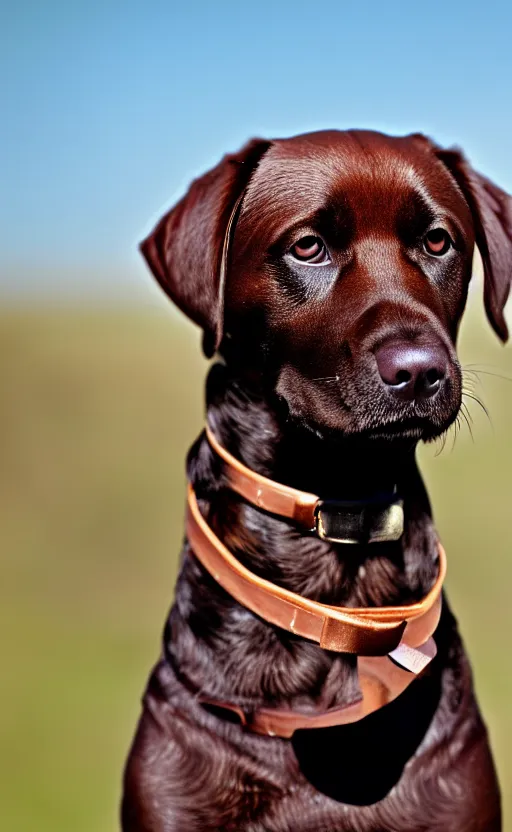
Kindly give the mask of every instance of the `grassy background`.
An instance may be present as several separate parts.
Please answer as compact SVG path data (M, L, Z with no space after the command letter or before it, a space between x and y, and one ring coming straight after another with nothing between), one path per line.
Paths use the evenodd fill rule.
M202 425L202 380L207 366L200 356L198 333L165 306L139 309L5 309L0 315L1 400L0 405L0 526L1 530L0 645L2 656L0 731L0 829L12 832L107 832L116 829L121 770L138 713L138 700L151 664L158 654L160 633L171 598L182 531L185 452ZM512 828L512 661L508 639L512 624L511 564L512 350L502 349L484 325L478 301L473 299L462 337L462 360L482 370L480 394L490 410L493 428L472 404L474 443L466 429L436 457L436 447L421 450L422 462L449 561L448 589L472 657L478 693L490 730L506 804L508 830Z

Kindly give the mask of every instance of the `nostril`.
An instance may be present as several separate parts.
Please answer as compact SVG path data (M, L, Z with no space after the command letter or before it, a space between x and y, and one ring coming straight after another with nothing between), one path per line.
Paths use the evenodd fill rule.
M434 385L442 380L444 376L444 372L443 372L436 368L432 368L426 372L425 376L426 380L429 385Z
M399 370L396 374L396 385L406 384L410 382L412 378L411 373L406 370Z

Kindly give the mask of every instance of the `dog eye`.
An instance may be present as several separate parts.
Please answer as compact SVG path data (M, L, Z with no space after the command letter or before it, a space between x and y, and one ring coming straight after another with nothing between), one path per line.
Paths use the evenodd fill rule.
M448 233L443 228L436 228L431 230L425 235L424 242L424 246L427 253L438 257L443 255L450 249L452 242Z
M290 252L297 261L313 264L321 264L330 262L330 260L326 247L320 237L309 235L300 239L291 247Z

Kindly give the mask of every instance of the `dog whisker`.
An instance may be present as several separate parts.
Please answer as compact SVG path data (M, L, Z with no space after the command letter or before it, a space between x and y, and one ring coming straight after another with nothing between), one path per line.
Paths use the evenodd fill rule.
M445 448L449 432L449 429L445 431L444 430L443 434L435 441L440 443L440 446L435 455L437 457L441 455Z
M460 431L460 412L459 412L453 424L453 428L454 428L452 445L450 451L452 453L455 447L455 445L458 435Z
M485 375L509 382L512 382L512 377L504 374L493 372L478 367L478 365L468 365L463 368L463 372L469 372L477 377L482 374Z
M469 392L465 390L462 395L475 402L482 410L487 418L492 430L494 431L494 426L491 417L487 408L478 396L473 393Z
M462 402L460 413L462 417L467 425L473 443L475 442L473 433L471 425L471 418L467 410L467 406Z
M473 423L473 418L468 406L466 402L462 401L461 403L461 407L464 411L471 423L472 425Z
M463 389L466 388L473 392L477 386L482 387L481 379L476 376L474 378L468 377L464 372L463 379Z

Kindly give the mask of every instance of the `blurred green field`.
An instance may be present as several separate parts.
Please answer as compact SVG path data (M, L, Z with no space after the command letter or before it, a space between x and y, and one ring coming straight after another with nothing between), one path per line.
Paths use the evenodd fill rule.
M200 356L198 332L164 305L134 309L42 309L5 308L0 315L1 413L0 524L1 531L0 644L2 657L0 731L0 829L17 832L109 832L116 829L121 770L138 713L138 702L148 671L158 652L160 633L171 598L182 532L185 452L202 425L202 381L207 365ZM508 829L512 829L512 656L508 639L512 628L512 484L512 349L503 349L483 324L477 297L466 320L461 349L463 362L481 369L479 393L490 410L493 428L472 402L474 443L464 426L452 450L452 436L438 457L439 446L422 450L423 465L449 561L448 588L472 657L478 693L491 733L507 809Z

